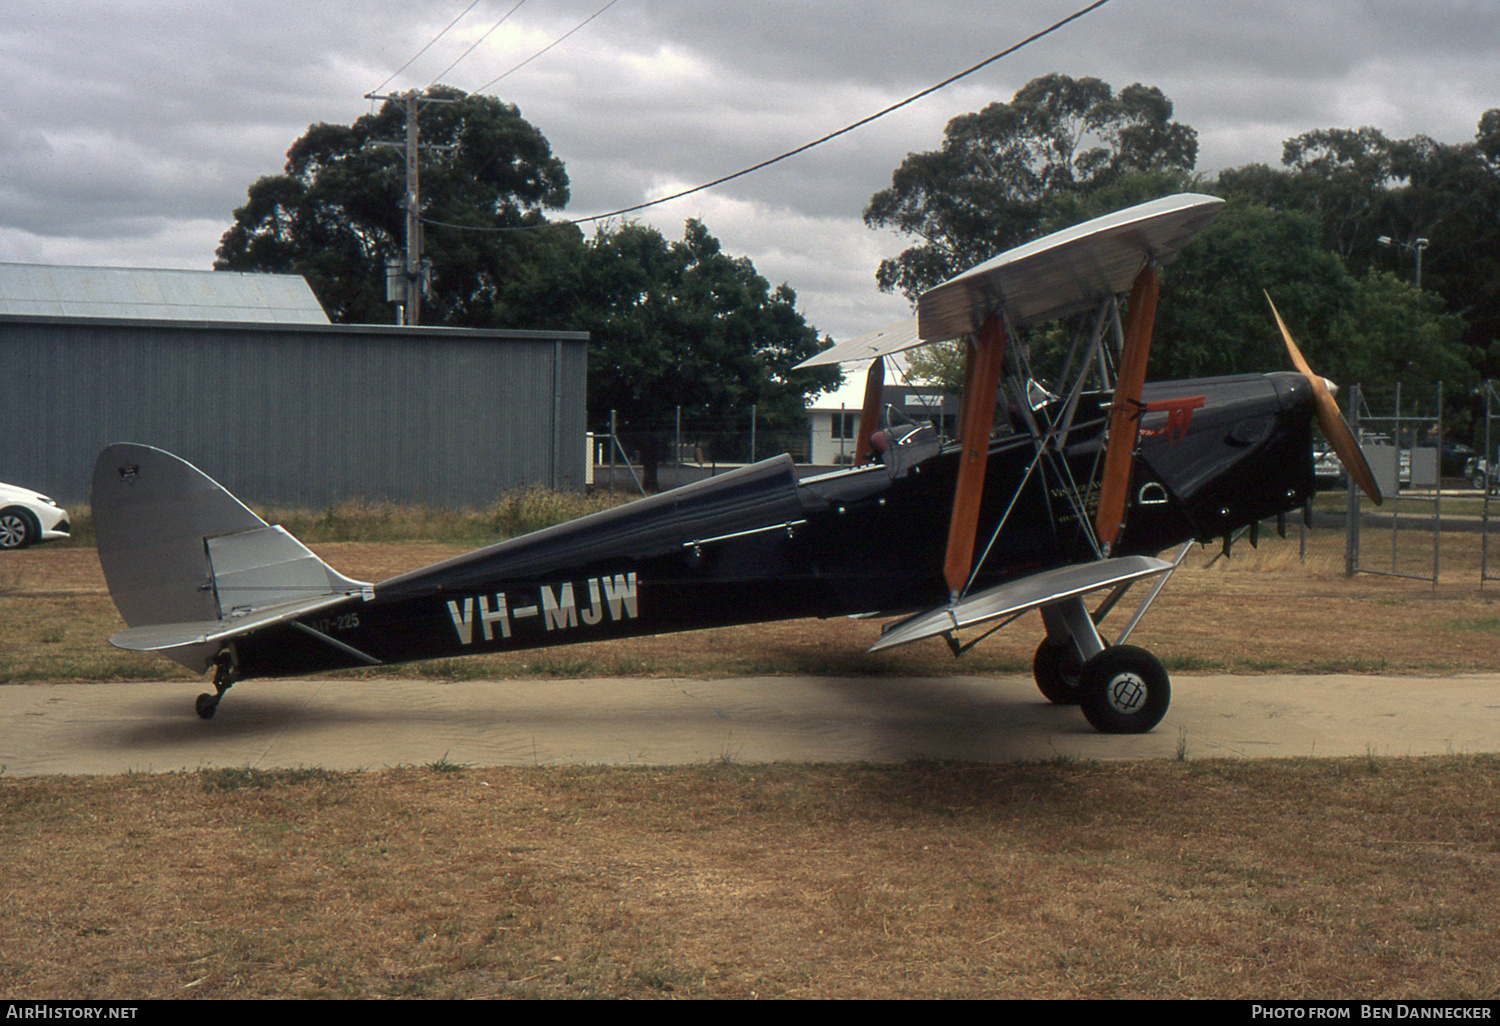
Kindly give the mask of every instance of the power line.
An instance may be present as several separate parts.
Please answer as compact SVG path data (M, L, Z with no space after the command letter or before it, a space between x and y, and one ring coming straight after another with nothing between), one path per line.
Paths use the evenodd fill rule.
M694 194L749 174L809 150L850 132L946 87L1017 51L1107 4L1111 0L1096 1L1038 32L973 66L884 109L808 143L752 166L703 184L654 200L587 218L577 219L573 223L588 223L633 212Z
M524 4L527 0L517 0L516 4L496 21L488 31L471 45L456 59L434 77L433 81L429 83L428 88L437 83L438 79L445 75L455 67L491 35Z
M513 67L473 90L474 93L480 93L491 86L552 49L578 31L613 6L619 0L609 0L601 8L559 38Z
M539 228L592 223L645 209L698 193L744 176L809 150L857 129L944 88L1031 44L1106 5L1111 0L1095 0L1083 8L974 65L894 104L815 140L754 165L694 187L650 201L588 217L550 222L544 225L507 227L485 227L455 224L424 218L424 223L461 230L499 232L535 230ZM605 9L617 0L610 0Z
M481 0L473 0L466 8L424 46L410 59L393 73L385 80L371 90L367 96L377 93L408 68L478 4Z

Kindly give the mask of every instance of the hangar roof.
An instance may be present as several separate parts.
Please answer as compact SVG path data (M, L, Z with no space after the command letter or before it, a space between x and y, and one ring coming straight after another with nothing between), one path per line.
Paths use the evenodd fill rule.
M0 315L49 316L143 320L175 320L285 324L329 324L328 318L306 281L297 275L139 268L58 266L37 264L0 263Z

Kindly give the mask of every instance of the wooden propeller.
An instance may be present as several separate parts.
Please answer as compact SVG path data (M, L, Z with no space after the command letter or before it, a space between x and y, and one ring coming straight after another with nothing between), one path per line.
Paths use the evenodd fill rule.
M1382 504L1382 495L1365 458L1342 416L1336 402L1330 392L1324 379L1313 371L1296 344L1270 296L1265 293L1294 365L1308 381L1313 392L1317 419L1321 430L1354 480L1376 505Z

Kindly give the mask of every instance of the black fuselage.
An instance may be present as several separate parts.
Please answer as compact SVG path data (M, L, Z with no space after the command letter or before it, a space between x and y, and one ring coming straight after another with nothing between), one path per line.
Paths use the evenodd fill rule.
M377 584L370 598L352 597L343 604L235 640L239 678L263 677L803 617L914 610L942 605L951 598L942 567L959 453L920 434L887 452L880 463L799 481L786 455L471 553ZM1271 373L1148 385L1142 402L1203 396L1182 433L1168 432L1165 413L1145 413L1126 523L1114 555L1154 553L1189 539L1207 540L1303 505L1313 492L1310 387L1300 375ZM1066 438L1040 443L1022 414L1013 414L1015 431L992 436L977 536L974 591L1051 567L1098 558L1090 529L1107 396L1085 395L1079 403ZM1067 416L1061 400L1034 412L1042 435Z

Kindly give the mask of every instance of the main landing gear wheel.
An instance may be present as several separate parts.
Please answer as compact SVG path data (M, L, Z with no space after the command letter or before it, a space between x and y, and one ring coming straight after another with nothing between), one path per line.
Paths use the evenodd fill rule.
M1043 695L1051 702L1058 705L1078 705L1081 698L1079 678L1082 663L1076 647L1069 638L1058 641L1044 637L1036 651L1033 662L1033 673L1036 684Z
M1170 703L1170 685L1168 675L1159 660L1147 651L1133 646L1122 645L1104 650L1083 664L1079 678L1080 706L1089 723L1103 733L1144 733L1154 728L1164 716Z

